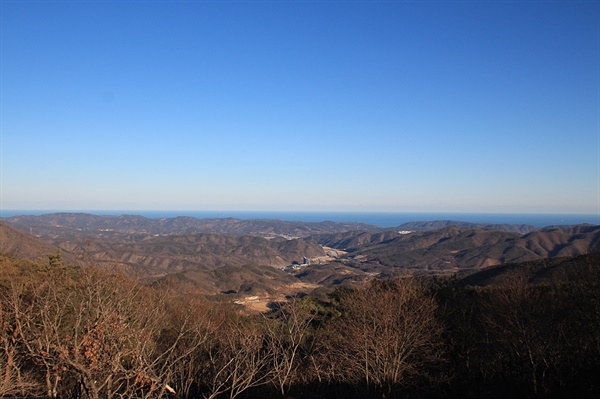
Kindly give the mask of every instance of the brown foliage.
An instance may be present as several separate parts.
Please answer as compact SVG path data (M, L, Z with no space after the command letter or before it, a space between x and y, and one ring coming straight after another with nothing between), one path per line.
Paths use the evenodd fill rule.
M455 286L455 280L431 282L427 288L415 279L375 281L363 288L336 290L328 304L312 298L295 299L266 316L246 316L228 304L211 302L190 292L173 291L168 287L143 287L119 273L91 267L79 268L64 265L57 253L45 265L0 256L0 396L67 398L137 398L306 397L352 394L362 397L392 397L412 394L423 387L440 389L454 383L456 397L475 397L508 392L544 396L567 392L583 380L582 394L600 391L590 381L600 367L600 296L597 282L580 279L558 283L533 285L528 274L513 273L510 277L485 288ZM453 377L449 385L439 384L445 375Z
M399 279L390 281L375 281L367 288L344 292L339 299L341 317L330 325L331 350L329 355L338 379L358 384L363 383L378 390L389 394L401 387L409 386L422 379L433 379L429 367L442 361L441 326L436 317L436 301L426 294L425 290L411 279Z

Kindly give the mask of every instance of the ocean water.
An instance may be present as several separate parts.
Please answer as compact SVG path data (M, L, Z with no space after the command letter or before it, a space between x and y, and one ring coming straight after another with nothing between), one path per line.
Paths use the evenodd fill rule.
M479 223L508 224L526 224L541 227L553 225L566 225L586 223L600 225L600 214L539 214L517 213L485 213L397 212L297 212L263 211L181 211L174 210L162 211L134 210L93 210L83 211L72 211L102 215L140 215L150 218L171 218L179 216L187 216L199 218L219 218L260 219L274 219L290 221L319 222L323 221L346 222L359 222L384 227L395 227L407 222L420 221L449 220ZM0 217L4 218L19 215L37 215L67 211L39 210L0 210Z

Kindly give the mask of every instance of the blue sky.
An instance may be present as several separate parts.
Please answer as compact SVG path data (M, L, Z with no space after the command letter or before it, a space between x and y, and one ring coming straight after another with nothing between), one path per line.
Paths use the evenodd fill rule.
M599 213L600 209L600 2L484 1L379 2L311 1L1 1L1 162L0 209L180 209L184 210L389 211Z

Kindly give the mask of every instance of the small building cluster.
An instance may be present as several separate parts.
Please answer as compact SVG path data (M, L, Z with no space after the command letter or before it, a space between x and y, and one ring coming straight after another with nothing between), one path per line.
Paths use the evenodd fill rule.
M280 267L281 270L286 271L294 271L299 270L310 265L310 259L305 256L304 258L303 256L303 263L298 263L297 261L293 261L290 265L285 265Z

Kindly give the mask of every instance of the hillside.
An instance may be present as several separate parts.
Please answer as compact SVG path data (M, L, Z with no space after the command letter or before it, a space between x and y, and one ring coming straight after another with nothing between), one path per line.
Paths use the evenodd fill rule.
M491 267L466 276L459 280L458 284L462 287L473 286L482 286L480 287L499 285L513 282L520 279L534 285L555 283L600 281L600 252L570 257L561 257L540 259L526 262L512 263Z
M313 235L306 238L317 241L320 244L329 247L345 251L353 251L370 245L383 243L402 236L402 235L393 230L390 230L378 233L373 233L365 231L355 231L339 233Z
M347 264L365 271L394 275L402 271L422 273L456 272L462 270L477 270L490 266L506 263L562 256L574 256L600 250L600 226L581 225L571 227L549 228L523 235L515 233L484 229L473 229L453 226L440 229L408 234L378 233L355 232L314 237L320 244L347 251Z
M169 274L151 283L156 286L168 286L178 290L190 288L197 291L210 295L226 296L230 299L242 299L249 295L254 296L266 297L271 301L284 301L284 295L294 294L298 288L307 286L300 284L297 278L276 268L252 264L245 264L238 266L225 266L211 270L195 269L190 269L183 271Z
M57 247L34 237L29 234L24 233L4 223L0 222L0 253L8 254L18 259L30 259L34 260L40 258L46 258L50 254L56 253Z

